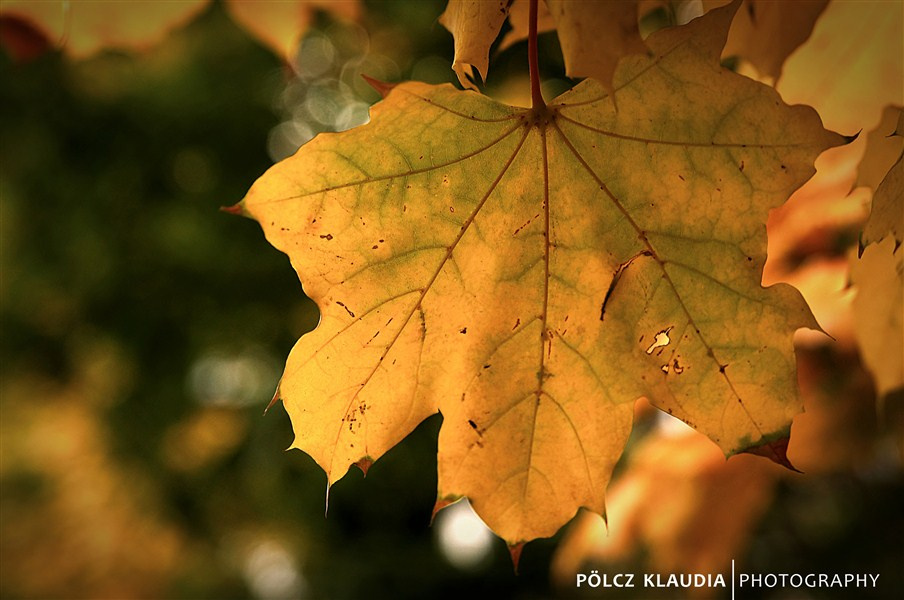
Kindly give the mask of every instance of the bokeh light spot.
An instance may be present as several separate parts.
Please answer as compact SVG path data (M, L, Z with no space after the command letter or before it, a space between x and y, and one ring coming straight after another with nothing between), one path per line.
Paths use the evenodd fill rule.
M441 553L454 566L463 570L472 570L477 568L488 561L492 547L494 536L489 529L473 510L466 498L444 509L437 515L435 526L436 537Z

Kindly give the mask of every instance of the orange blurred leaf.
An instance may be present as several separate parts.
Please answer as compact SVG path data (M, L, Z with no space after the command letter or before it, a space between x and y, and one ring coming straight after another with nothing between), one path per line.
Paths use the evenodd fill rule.
M17 0L5 0L0 7L0 13L17 16L26 19L45 32L46 36L67 53L77 59L85 58L105 48L120 48L132 50L143 50L159 42L172 29L191 20L207 5L208 0L188 0L176 2L162 2L155 0L132 0L128 2L112 2L104 0L39 1Z

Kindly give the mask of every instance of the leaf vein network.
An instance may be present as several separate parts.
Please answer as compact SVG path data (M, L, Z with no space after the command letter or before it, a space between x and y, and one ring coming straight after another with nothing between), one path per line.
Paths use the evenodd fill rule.
M644 244L652 254L663 275L680 307L698 334L700 341L707 350L708 354L720 369L720 373L736 400L740 404L748 418L756 430L762 435L762 429L747 408L727 374L722 368L722 364L715 355L715 351L700 330L674 283L665 268L665 263L658 255L655 249L646 237L643 231L629 214L620 201L609 189L599 176L580 154L574 145L557 124L553 120L553 125L567 147L586 171L598 184L603 192L626 217Z
M390 352L415 313L420 310L424 298L429 291L453 253L455 248L468 230L470 225L498 185L520 151L529 133L529 128L524 134L515 149L505 163L499 174L466 220L458 234L449 247L444 257L440 262L429 281L421 288L419 298L411 310L407 314L398 330L386 346L382 354L368 374L362 381L359 387L349 399L344 411L347 415L363 389L368 385L388 354ZM337 444L342 431L341 425L337 430L336 443Z
M403 177L409 177L430 172L464 162L485 152L503 141L522 126L520 122L505 131L495 139L481 147L446 162L408 171L397 172L379 176L370 177L297 194L271 199L257 201L262 205L278 203L305 198L344 189L352 188L370 184L394 180Z

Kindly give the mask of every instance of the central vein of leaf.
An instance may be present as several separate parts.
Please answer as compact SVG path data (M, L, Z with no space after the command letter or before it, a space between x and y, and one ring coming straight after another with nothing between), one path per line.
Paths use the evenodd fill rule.
M538 372L537 403L538 405L546 372L545 364L547 353L547 345L551 345L551 338L548 332L548 312L550 269L550 217L549 194L549 176L546 126L541 124L538 128L540 134L542 147L543 195L542 206L544 218L544 229L543 233L544 247L544 277L543 281L544 289L541 317L542 328L540 335L540 368Z
M544 220L543 240L544 244L544 276L543 281L544 291L540 318L541 324L541 329L539 337L539 368L537 374L537 387L535 392L530 439L528 447L527 466L522 493L522 498L526 498L532 469L531 465L533 456L538 414L546 375L546 362L551 350L552 334L548 329L548 317L550 274L550 251L551 247L550 232L549 173L547 139L547 131L545 121L535 125L540 133L542 152L543 192L542 205ZM532 112L538 111L536 107Z

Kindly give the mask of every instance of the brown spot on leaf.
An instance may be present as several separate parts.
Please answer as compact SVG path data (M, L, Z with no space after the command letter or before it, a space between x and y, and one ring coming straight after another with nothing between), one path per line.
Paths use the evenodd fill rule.
M332 235L328 233L328 234L318 236L322 239L326 239L328 241L332 240L333 238L333 236Z
M340 306L353 318L355 318L355 314L342 302L340 301L336 301L336 304Z
M538 213L529 219L515 230L512 235L515 236L522 230L529 225L534 220L541 215Z

